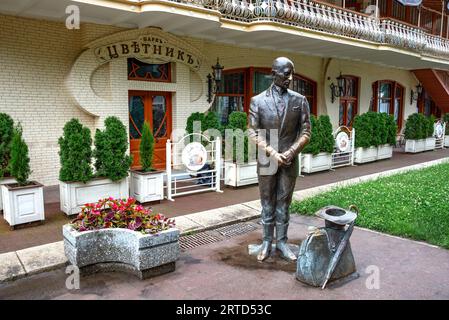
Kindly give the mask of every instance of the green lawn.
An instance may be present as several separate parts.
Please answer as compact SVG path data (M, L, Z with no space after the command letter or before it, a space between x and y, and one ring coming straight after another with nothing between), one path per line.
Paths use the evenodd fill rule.
M443 247L449 248L449 162L440 165L383 178L347 187L336 188L330 191L302 201L293 201L290 212L301 214L312 215L319 209L327 205L334 205L346 208L353 203L361 210L355 225L391 234L423 241Z

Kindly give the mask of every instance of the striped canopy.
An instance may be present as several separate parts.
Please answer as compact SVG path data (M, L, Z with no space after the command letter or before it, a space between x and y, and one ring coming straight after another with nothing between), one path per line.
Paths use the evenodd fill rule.
M423 0L397 0L397 1L406 6L417 6L421 5L422 1Z

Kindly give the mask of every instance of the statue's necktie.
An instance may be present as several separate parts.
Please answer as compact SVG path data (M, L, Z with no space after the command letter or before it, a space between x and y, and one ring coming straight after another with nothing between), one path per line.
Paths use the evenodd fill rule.
M277 110L280 117L282 118L284 114L286 107L286 102L284 98L284 94L280 93L281 92L276 92L275 94L276 100L275 98Z

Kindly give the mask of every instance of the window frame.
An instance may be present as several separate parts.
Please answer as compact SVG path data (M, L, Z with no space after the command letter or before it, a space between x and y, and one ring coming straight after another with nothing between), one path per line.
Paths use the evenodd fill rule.
M402 127L403 119L404 107L405 109L404 103L405 87L398 82L393 80L377 80L372 84L373 92L373 96L372 111L378 112L379 96L379 89L381 83L387 83L391 85L391 96L387 99L389 99L389 115L394 115L394 107L396 99L400 100L399 111L397 122L398 131L400 131ZM401 88L402 92L401 96L398 98L396 96L396 92L397 88ZM385 97L381 99L386 99Z
M351 128L353 122L356 115L358 115L359 107L360 85L361 84L360 77L353 75L346 74L341 76L344 78L346 83L346 79L354 79L356 82L356 92L355 96L349 96L345 95L340 97L340 101L338 113L338 120L339 126L343 125ZM353 107L352 118L351 122L347 125L346 126L347 120L347 103L349 102L355 102L354 106ZM340 124L340 107L342 102L344 102L345 107L344 114L344 120L345 124Z
M171 83L172 81L172 63L170 62L165 62L167 63L153 64L154 65L163 65L167 64L168 66L167 71L168 69L167 79L159 80L150 79L140 78L134 78L130 77L130 73L128 72L127 77L128 80L131 81L139 81L150 82L154 82ZM151 65L151 63L149 63L139 60L138 58L130 57L131 58L127 58L127 72L128 70L128 63L129 59L134 59L139 61L142 63L148 64Z

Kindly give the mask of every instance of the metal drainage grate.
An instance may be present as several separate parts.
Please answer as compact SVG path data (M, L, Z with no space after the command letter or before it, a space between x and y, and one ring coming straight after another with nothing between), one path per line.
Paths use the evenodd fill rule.
M251 232L257 229L256 225L245 223L239 223L231 225L222 227L221 227L214 230L227 237L231 237L240 235Z
M199 246L217 242L218 242L224 239L223 238L218 236L213 235L207 232L201 232L201 233L183 236L182 237L181 236L179 241L181 250L183 250L192 249Z

